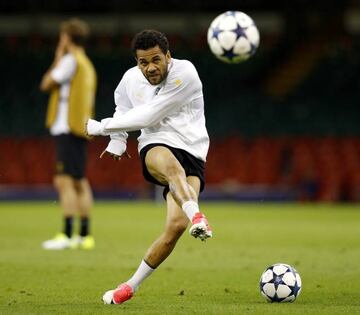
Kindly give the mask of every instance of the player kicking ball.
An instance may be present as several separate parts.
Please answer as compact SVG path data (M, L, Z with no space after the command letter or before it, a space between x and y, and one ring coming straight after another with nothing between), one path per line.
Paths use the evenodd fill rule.
M104 304L120 304L130 299L144 280L167 258L174 248L178 240L191 221L190 234L203 241L212 237L212 231L204 214L199 211L198 200L199 193L204 189L204 168L209 145L209 139L205 124L202 84L195 68L190 61L171 58L168 40L164 34L155 30L144 30L136 35L132 42L132 51L138 64L125 73L114 93L116 110L112 118L106 118L100 122L90 119L87 124L87 134L94 136L110 136L111 140L102 155L108 155L118 161L124 153L127 157L126 148L127 131L141 130L138 147L143 169L143 176L148 181L164 187L164 195L167 205L167 217L164 231L150 247L138 268L131 278L114 289L106 292L103 297Z

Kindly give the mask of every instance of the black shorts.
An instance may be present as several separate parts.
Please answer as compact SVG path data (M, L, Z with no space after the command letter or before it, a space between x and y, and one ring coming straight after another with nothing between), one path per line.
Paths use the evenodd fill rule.
M151 175L147 169L145 162L145 157L148 151L154 147L161 146L168 148L173 154L180 163L184 169L187 176L197 176L200 180L200 192L204 190L205 184L205 162L196 158L192 155L186 151L178 148L174 148L162 143L154 143L148 145L141 149L140 154L141 161L142 163L143 175L146 180L152 183L165 187L163 193L164 198L166 199L166 196L169 191L169 186L163 184L158 181Z
M75 179L81 179L85 177L86 157L86 151L87 139L70 134L63 134L55 136L56 152L56 173L69 175Z

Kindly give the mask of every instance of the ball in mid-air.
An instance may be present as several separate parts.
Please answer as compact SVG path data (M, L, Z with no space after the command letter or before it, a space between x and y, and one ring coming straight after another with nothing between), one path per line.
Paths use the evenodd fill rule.
M260 292L268 301L273 302L294 302L299 295L301 291L302 285L301 279L299 274L294 267L286 264L280 263L267 267L261 276L260 281Z
M228 63L238 63L246 60L255 53L259 45L260 37L258 29L253 20L245 13L238 11L228 11L216 17L212 22L208 30L207 39L210 49L215 56L221 60Z

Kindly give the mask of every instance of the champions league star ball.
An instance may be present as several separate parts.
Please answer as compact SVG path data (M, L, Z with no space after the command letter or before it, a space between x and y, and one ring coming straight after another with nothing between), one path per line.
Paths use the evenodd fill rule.
M253 20L245 13L237 11L228 11L216 17L212 22L208 30L207 39L210 49L217 58L228 63L238 63L244 61L254 54L258 47L260 38L258 30Z
M270 302L291 302L295 301L297 297L301 292L302 284L300 276L296 269L289 265L281 263L277 263L267 268L263 273L260 279L260 293Z

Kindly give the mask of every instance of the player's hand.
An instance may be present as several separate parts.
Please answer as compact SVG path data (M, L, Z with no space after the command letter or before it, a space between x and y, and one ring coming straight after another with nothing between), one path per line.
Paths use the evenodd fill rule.
M108 151L105 150L101 153L100 158L101 158L105 155L109 155L113 160L117 161L121 160L122 156L124 156L129 159L131 158L131 156L126 150L123 155L117 155L113 153L108 152Z
M65 46L63 42L63 41L60 40L56 48L55 55L55 61L58 61L65 55L66 51Z
M94 136L90 135L88 132L88 122L86 122L85 125L85 135L90 138L94 138Z
M88 120L85 125L86 129L86 134L89 136L103 136L107 135L104 133L104 128L101 122L99 122L93 119L88 119Z

